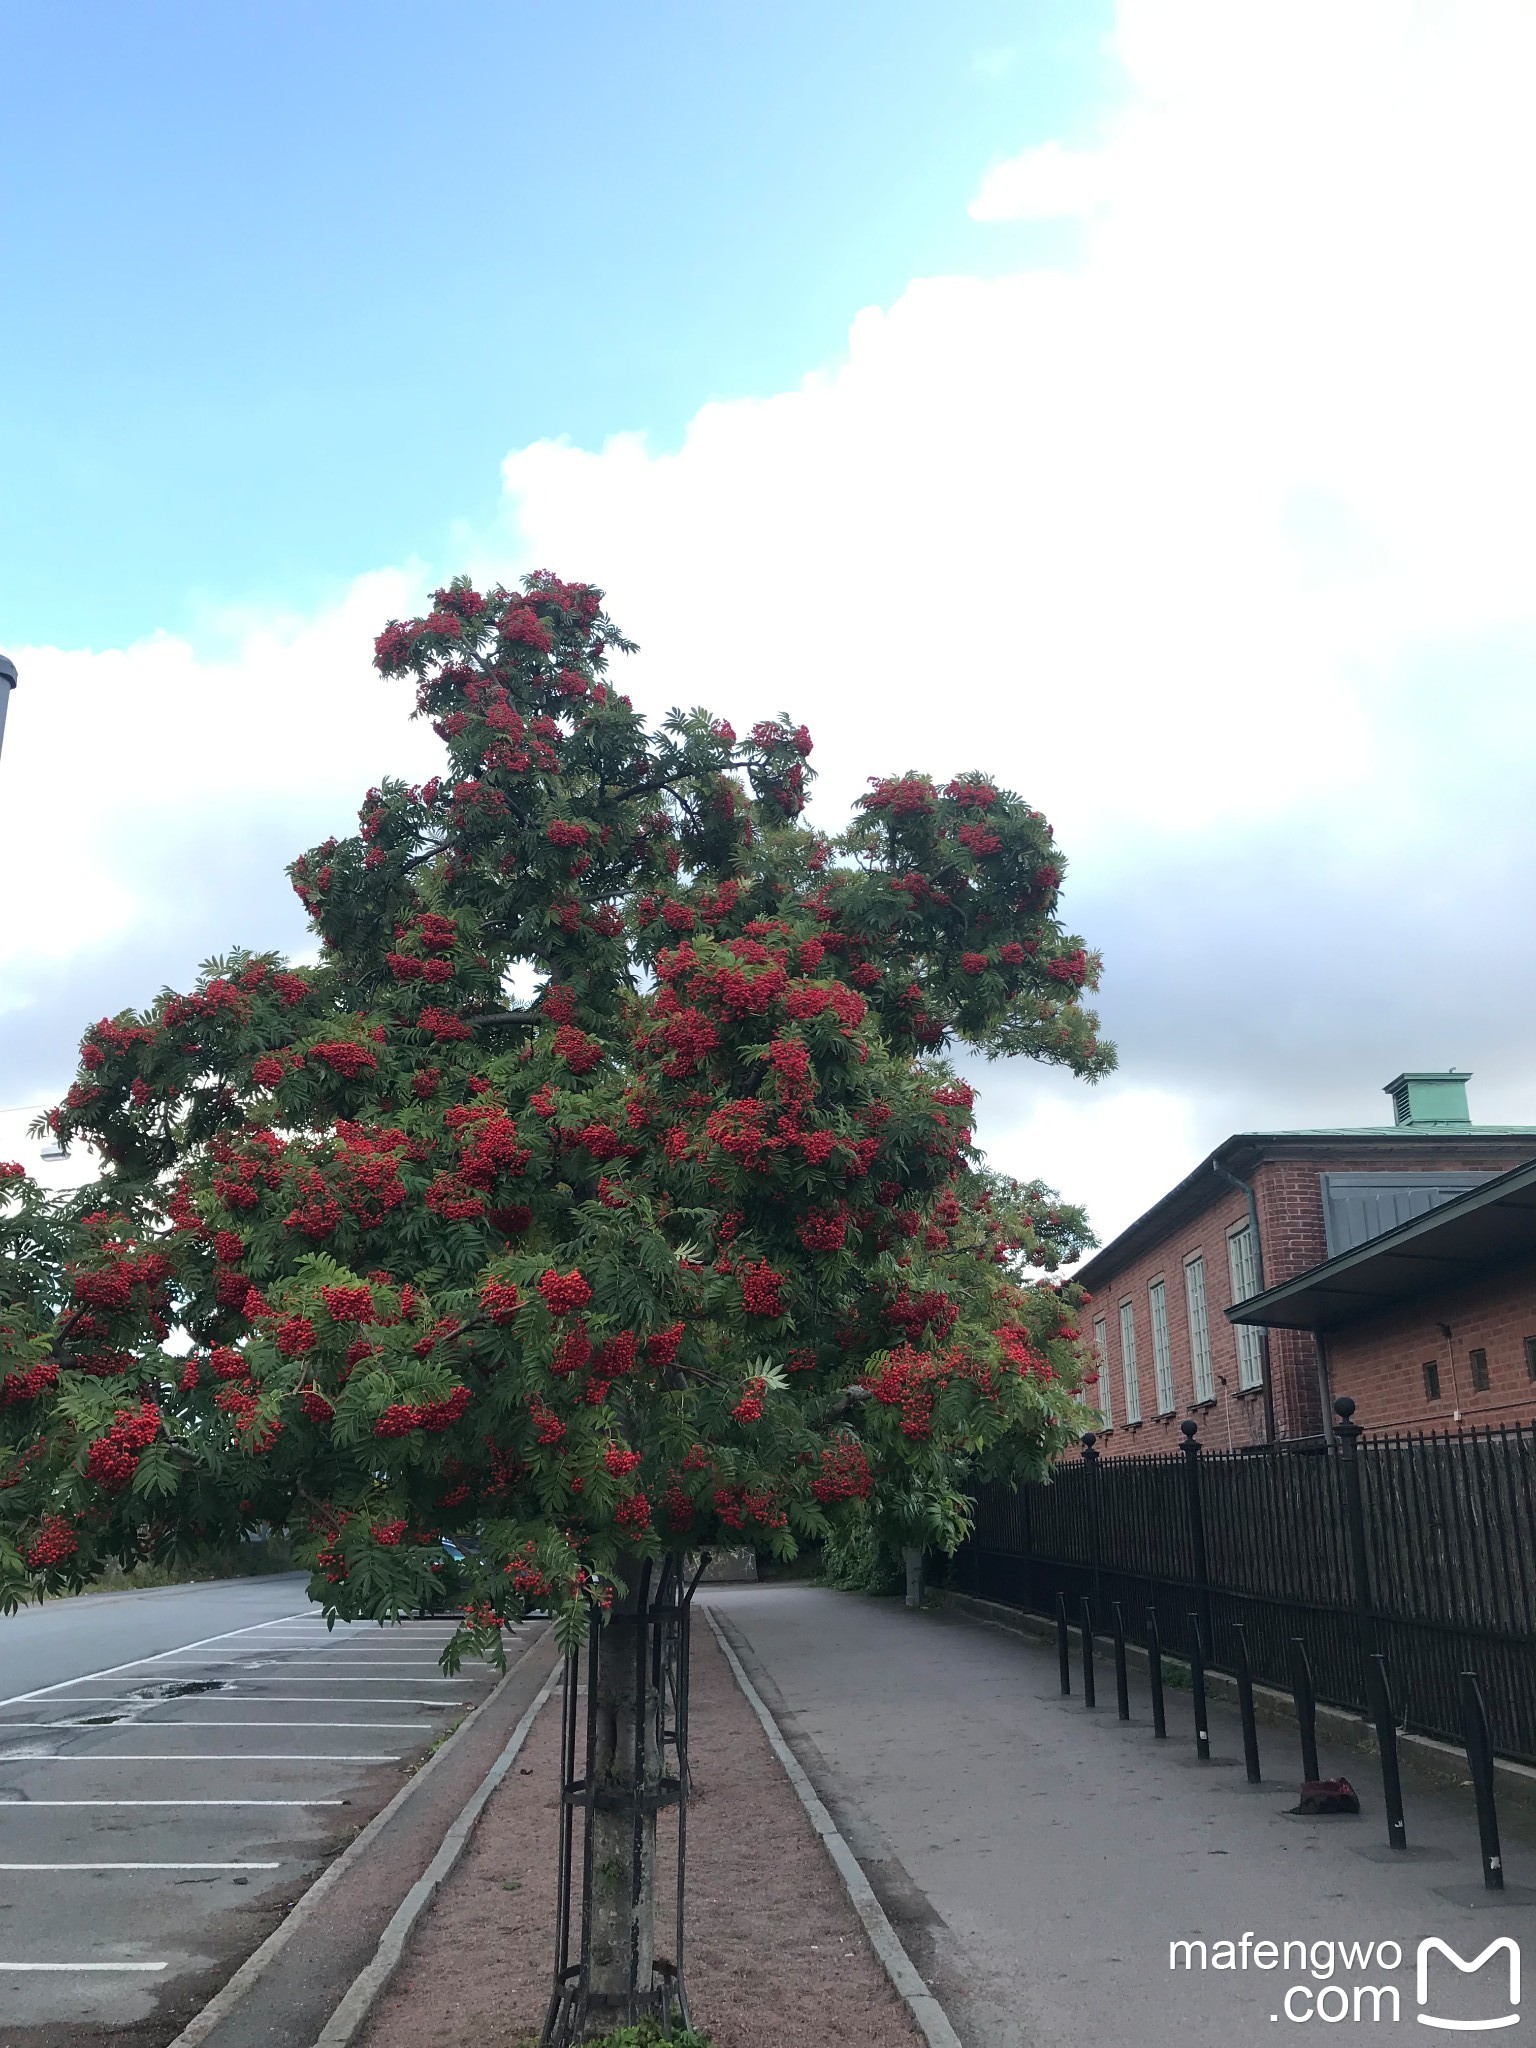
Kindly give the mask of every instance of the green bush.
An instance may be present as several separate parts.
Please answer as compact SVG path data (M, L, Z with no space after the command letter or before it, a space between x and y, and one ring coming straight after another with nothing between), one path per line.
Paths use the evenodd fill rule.
M665 2037L656 2021L644 2020L635 2025L622 2027L588 2044L588 2048L712 2048L708 2037L691 2030L682 2030Z
M822 1564L817 1583L830 1587L880 1595L893 1594L904 1590L905 1578L903 1560L881 1538L872 1519L866 1512L851 1516L825 1539L822 1549Z
M127 1567L115 1561L98 1574L83 1591L100 1592L135 1590L289 1571L296 1569L291 1543L285 1535L274 1535L268 1539L238 1544L205 1546L189 1558L169 1565L146 1561Z

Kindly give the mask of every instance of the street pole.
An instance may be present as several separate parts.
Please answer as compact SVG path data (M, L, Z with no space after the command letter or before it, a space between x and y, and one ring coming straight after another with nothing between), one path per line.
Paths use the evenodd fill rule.
M0 654L0 750L3 746L6 717L10 695L17 685L18 673L15 663L7 656Z

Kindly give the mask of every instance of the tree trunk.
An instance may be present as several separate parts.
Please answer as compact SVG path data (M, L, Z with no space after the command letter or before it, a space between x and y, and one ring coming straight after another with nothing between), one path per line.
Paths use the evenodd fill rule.
M924 1553L922 1548L909 1546L903 1552L906 1576L905 1606L910 1609L921 1608L923 1597L923 1563Z
M659 1690L652 1682L651 1632L640 1625L640 1587L651 1579L637 1567L631 1572L632 1586L604 1626L597 1687L590 1989L587 2034L600 2034L628 2017L632 1980L642 2012L651 1990L655 1940L656 1812L653 1797L661 1776L661 1704ZM637 1733L643 1733L643 1755L637 1780ZM632 1798L638 1788L644 1801L637 1810Z

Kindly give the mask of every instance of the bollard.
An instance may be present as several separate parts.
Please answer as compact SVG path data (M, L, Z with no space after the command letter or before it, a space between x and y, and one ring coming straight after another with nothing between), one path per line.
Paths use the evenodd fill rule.
M1147 1648L1149 1663L1149 1676L1154 1736L1158 1739L1166 1739L1167 1733L1163 1684L1162 1660L1158 1622L1155 1608L1149 1606L1146 1611Z
M1093 1624L1091 1602L1087 1596L1083 1596L1080 1603L1083 1686L1085 1707L1092 1709L1096 1707Z
M1488 1891L1503 1891L1504 1881L1494 1790L1493 1759L1484 1704L1477 1673L1464 1670L1460 1676L1461 1711L1465 1744L1476 1800L1484 1885Z
M1062 1696L1071 1696L1071 1678L1068 1627L1065 1592L1059 1592L1057 1596L1057 1629L1060 1691Z
M1254 1784L1261 1782L1261 1775L1250 1661L1247 1648L1245 1626L1239 1623L1232 1626L1236 1645L1235 1671L1241 1721L1246 1773L1248 1782Z
M1191 1610L1190 1615L1192 1646L1190 1661L1198 1755L1201 1760L1210 1760L1210 1749L1208 1715L1205 1687L1205 1664L1199 1612Z
M1316 1741L1316 1708L1312 1672L1304 1639L1298 1636L1291 1638L1292 1690L1301 1743L1304 1782L1315 1783L1320 1777Z
M1115 1600L1112 1604L1114 1653L1118 1718L1124 1722L1130 1719L1129 1694L1124 1617L1121 1603Z
M1367 1678L1380 1759L1389 1844L1393 1849L1406 1850L1407 1846L1397 1748L1397 1731L1385 1656L1373 1653L1367 1665Z

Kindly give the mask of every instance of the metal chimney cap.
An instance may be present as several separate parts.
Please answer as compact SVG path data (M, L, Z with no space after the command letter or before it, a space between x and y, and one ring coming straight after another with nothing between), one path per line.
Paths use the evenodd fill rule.
M18 678L18 670L12 658L0 653L0 682L4 683L13 689L17 686Z

